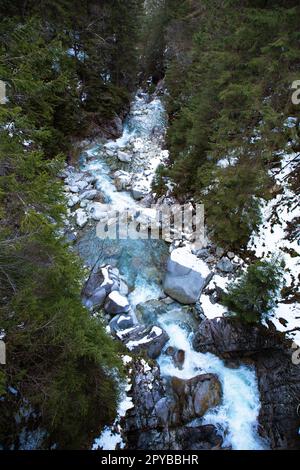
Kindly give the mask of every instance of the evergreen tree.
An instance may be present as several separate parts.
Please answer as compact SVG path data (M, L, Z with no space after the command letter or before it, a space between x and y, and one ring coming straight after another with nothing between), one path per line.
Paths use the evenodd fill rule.
M270 197L269 189L272 184L268 174L269 168L280 161L280 152L294 152L299 150L299 109L291 103L291 85L299 74L299 45L300 37L296 23L299 16L299 4L295 1L284 2L200 0L175 3L173 17L168 24L166 85L169 93L168 108L170 119L168 142L170 153L169 174L175 182L175 195L181 199L190 196L205 204L211 234L219 244L241 246L246 244L252 229L256 227L260 216L257 197ZM295 126L286 125L290 117L294 118Z
M282 265L280 261L274 259L270 261L258 261L249 266L247 271L236 281L231 284L225 294L223 295L222 302L229 310L229 315L248 323L256 323L264 320L276 305L276 298L278 297L280 288L282 285Z
M92 119L95 112L106 118L123 109L127 102L136 71L130 68L135 54L135 37L137 26L132 19L128 40L123 29L122 38L130 48L127 68L121 78L114 78L113 49L120 47L115 44L117 29L114 9L120 6L109 2L78 2L78 11L73 10L75 2L58 0L54 2L2 2L0 11L5 13L0 22L0 77L7 83L8 103L0 108L0 330L4 331L7 348L7 365L0 371L0 440L7 449L19 445L20 428L25 425L29 429L39 428L48 432L43 447L51 447L54 443L60 448L88 448L94 436L100 432L102 427L114 421L118 394L117 378L122 372L117 343L107 336L101 320L92 317L81 304L80 293L85 273L61 234L66 205L63 194L63 187L57 176L62 167L72 138L82 136L87 118ZM17 421L13 418L26 408L31 409L31 418ZM123 10L123 21L129 21L130 12ZM132 7L138 8L139 2L132 2ZM124 47L122 61L127 61Z

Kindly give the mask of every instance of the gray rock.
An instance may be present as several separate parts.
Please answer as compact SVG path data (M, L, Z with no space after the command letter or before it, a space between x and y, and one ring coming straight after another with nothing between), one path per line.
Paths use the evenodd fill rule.
M217 286L216 287L210 294L210 297L209 297L212 304L221 303L222 298L224 294L224 290Z
M98 191L96 190L87 190L89 191L84 191L80 196L80 200L92 200L96 198L98 194Z
M221 271L227 273L231 273L233 272L235 268L231 261L227 258L222 258L219 262L216 267Z
M90 274L90 276L83 289L82 293L83 303L90 309L91 309L103 306L106 298L112 291L116 286L117 282L111 273L112 268L108 265L101 268L97 271Z
M80 199L76 194L75 196L74 194L70 196L68 200L68 207L72 208L73 207L80 201Z
M165 331L161 328L157 326L153 326L148 328L138 327L130 334L129 338L125 338L125 343L128 349L133 352L138 353L145 351L148 357L152 359L156 359L160 355L163 348L168 341L169 337Z
M167 449L171 449L174 451L189 451L212 450L218 450L221 448L223 440L215 426L211 425L207 425L203 426L192 427L186 426L167 429L152 429L148 431L142 430L142 431L129 434L128 445L128 449L141 450L164 451Z
M154 408L154 412L158 418L158 424L160 424L163 426L168 426L168 425L171 420L171 415L174 409L175 405L175 403L173 399L169 397L163 397L156 403Z
M121 331L134 327L135 323L135 319L133 315L130 313L126 314L121 314L117 315L111 320L109 324L112 334L116 334Z
M164 292L174 299L183 304L195 304L198 300L204 288L210 280L212 276L206 264L188 251L186 248L180 248L173 250L167 264L167 272L164 283Z
M160 428L165 418L157 414L159 409L169 421L170 415L169 411L172 407L169 401L166 402L166 391L165 386L161 377L159 368L156 364L151 366L142 359L135 359L132 365L133 370L132 387L131 395L134 406L127 413L122 425L126 434L127 441L135 440L135 436L139 434L142 430L147 430ZM156 407L160 400L164 400L158 406L158 411Z
M220 404L222 395L222 390L221 385L216 375L210 374L204 374L195 377L189 380L185 380L174 377L172 379L171 384L177 400L176 414L179 414L179 423L187 423L196 418L197 417L201 417L210 409Z
M80 203L80 207L82 208L86 208L88 204L88 200L82 200Z
M217 247L216 252L216 256L220 258L224 255L224 249L220 247Z
M241 323L234 319L217 318L212 320L206 320L202 322L194 336L193 345L196 351L203 352L210 352L227 359L231 359L245 357L264 350L272 349L277 341L276 337L270 333L268 329L258 326L251 326Z
M210 256L210 252L209 249L205 248L203 248L201 249L196 251L195 253L198 258L202 259L206 259Z
M106 153L108 157L114 157L116 154L116 150L110 149L106 149Z
M120 279L119 284L119 291L121 295L126 296L129 294L129 289L127 285L124 280Z
M227 251L227 257L231 260L235 258L235 254L234 253L229 251L228 253Z
M125 172L117 171L114 176L114 181L117 191L121 191L126 189L130 186L131 180L131 176L129 173Z
M110 293L107 298L106 302L104 306L105 311L110 314L115 315L123 313L127 313L130 309L130 306L127 298L115 290Z
M95 291L92 295L92 296L88 298L84 298L83 301L84 305L88 308L91 309L99 307L102 307L104 303L107 296L107 293L105 288L104 287L100 287L95 290Z
M91 216L93 220L98 221L106 215L107 213L108 208L106 204L103 204L99 202L92 202L94 203L90 203L88 209Z
M174 303L175 302L174 299L173 299L170 297L166 297L161 300L164 304L169 305Z
M171 347L168 347L165 353L170 356L172 357L174 364L179 370L182 370L184 365L185 359L185 351L183 350Z
M89 186L89 182L85 180L80 180L82 181L79 181L76 183L80 191L82 191L88 187Z
M69 187L70 192L74 193L78 193L80 190L78 186L77 185L73 185Z
M190 418L194 419L198 415L203 413L210 405L215 406L219 401L220 397L219 393L220 385L214 375L208 374L197 377L189 381L179 380L174 382L174 393L162 378L158 366L147 364L143 359L133 361L133 373L131 394L134 407L127 411L126 415L121 424L124 430L128 449L143 450L191 450L216 449L221 447L222 439L213 425L193 427L185 426L184 421L189 422Z

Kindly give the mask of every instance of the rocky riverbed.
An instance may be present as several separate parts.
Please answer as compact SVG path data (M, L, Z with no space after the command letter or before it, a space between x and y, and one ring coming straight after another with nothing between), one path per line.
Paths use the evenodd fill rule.
M69 209L66 224L66 236L74 245L89 271L82 293L83 302L93 315L100 315L106 322L108 332L124 344L128 354L123 357L129 379L123 386L117 418L113 426L105 429L92 447L110 450L117 448L190 450L207 449L259 449L297 447L300 419L297 415L297 401L300 389L299 369L291 362L291 345L267 328L248 329L222 318L225 310L218 301L227 284L244 266L244 261L233 252L226 252L208 241L200 248L194 246L192 232L174 233L171 240L148 240L148 226L161 225L151 207L155 197L150 190L156 168L169 156L164 143L167 121L162 98L157 91L152 97L139 90L133 102L130 113L125 122L122 136L115 140L102 140L86 148L82 153L79 167L67 167L61 176L64 180ZM116 210L133 221L139 236L121 239L105 236L116 224ZM158 203L173 206L175 202L168 192Z

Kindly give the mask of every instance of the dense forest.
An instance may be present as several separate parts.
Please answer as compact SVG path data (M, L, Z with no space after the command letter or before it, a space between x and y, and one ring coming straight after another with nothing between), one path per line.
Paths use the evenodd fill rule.
M137 59L136 53L137 29L137 18L140 13L140 1L28 1L0 1L0 76L7 84L8 103L0 108L0 284L1 330L5 331L7 347L7 367L0 370L1 392L5 397L5 402L1 401L0 440L6 446L18 445L13 415L21 408L32 407L38 415L41 428L48 431L48 446L54 442L61 448L80 448L88 446L93 432L99 432L99 426L114 419L118 390L114 377L106 372L110 368L120 369L116 344L106 334L102 324L91 317L81 304L80 291L85 274L78 260L70 251L61 231L65 208L62 185L57 176L71 150L72 141L90 134L95 126L100 127L117 114L122 115L128 106L130 94L135 87Z
M291 100L293 82L299 78L300 59L299 0L99 0L0 0L0 77L7 85L7 103L0 107L0 333L7 345L7 365L0 369L0 442L5 448L18 448L22 426L34 427L37 416L45 448L87 449L104 426L114 421L119 393L118 378L124 373L119 354L122 347L106 333L104 323L82 306L81 291L87 273L64 236L66 204L62 183L58 176L66 164L76 160L77 142L100 135L118 137L118 123L126 116L133 94L139 86L150 86L150 92L163 79L166 89L165 98L169 122L166 145L170 153L167 165L158 168L152 190L160 197L172 181L172 195L180 202L191 200L205 205L209 235L218 246L236 251L245 249L252 233L259 225L261 218L259 199L270 200L280 189L274 183L268 170L278 167L283 153L300 153L300 109ZM266 269L263 280L259 279L263 292L273 283L263 306L268 310L273 293L279 289L280 268L261 263ZM236 310L245 304L245 297L239 298L235 289L223 302ZM240 280L240 286L247 294L250 282L257 285L257 271L251 267L249 277ZM295 194L299 188L299 170L290 175L290 184ZM261 312L259 308L252 315L260 321Z
M274 184L268 174L268 170L277 166L283 152L292 153L299 152L299 107L292 103L292 84L299 76L299 56L300 36L298 24L299 12L299 1L246 1L175 1L160 2L160 14L152 14L153 25L151 31L160 30L160 44L150 37L148 47L158 55L147 62L148 71L153 72L156 63L161 64L160 73L166 73L166 85L169 93L168 108L170 123L168 135L168 145L171 155L168 169L160 168L156 189L164 190L164 178L169 176L176 184L174 194L180 198L192 197L205 204L208 224L216 241L223 246L239 248L246 245L250 235L260 222L259 197L267 199L274 196ZM294 186L299 188L299 176L295 175Z

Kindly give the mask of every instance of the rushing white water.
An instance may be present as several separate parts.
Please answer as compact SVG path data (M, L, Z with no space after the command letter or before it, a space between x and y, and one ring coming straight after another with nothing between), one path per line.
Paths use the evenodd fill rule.
M143 275L138 275L135 284L135 288L129 296L129 300L131 305L135 308L139 304L141 304L154 299L158 299L162 291L162 290L158 284L150 280L146 280Z
M159 359L162 375L167 376L176 376L181 378L188 379L202 373L216 373L222 383L223 393L223 398L220 406L206 414L201 423L215 424L224 438L224 445L240 450L253 449L263 449L267 447L258 434L258 417L260 405L258 388L254 369L247 366L242 366L234 369L225 366L222 360L211 354L203 354L195 352L191 346L190 335L191 328L184 327L189 323L186 311L177 305L176 310L165 315L158 316L153 320L168 332L170 339L169 345L173 346L186 352L185 366L182 370L177 369L169 356L162 354ZM147 95L141 93L136 96L130 115L127 120L122 137L116 141L109 142L104 147L114 149L124 149L129 144L141 160L145 160L150 178L144 182L149 185L158 164L163 160L164 156L160 140L153 138L153 129L165 127L165 111L161 100L157 98L149 102ZM129 300L133 308L140 304L161 297L161 288L157 273L159 265L151 266L154 256L159 257L159 252L157 246L145 245L140 240L135 242L127 243L118 262L118 267L126 279L133 277L133 289L129 296ZM97 177L97 187L105 197L107 203L111 203L114 209L119 210L126 208L140 207L139 203L133 199L130 193L125 191L117 192L110 176L110 169L104 158L105 151L98 146L91 149L89 153L92 159L85 162L83 168ZM108 427L96 442L94 448L112 449L117 444L121 443L119 434ZM152 257L148 254L153 249ZM139 257L140 263L136 262Z
M82 169L91 173L97 178L96 188L107 198L105 202L111 204L115 210L123 210L128 208L138 210L140 207L139 203L132 198L129 192L123 191L118 193L110 175L111 170L105 160L105 154L107 149L114 150L129 151L129 155L135 154L137 158L133 158L133 167L139 154L139 165L134 176L138 176L138 181L150 191L153 178L157 167L167 156L168 152L162 149L160 139L155 138L154 134L156 130L164 131L166 124L166 112L160 99L156 98L149 102L149 95L142 93L138 93L133 101L130 113L124 124L124 130L122 136L117 140L109 142L104 145L97 145L87 151L91 159L83 163ZM146 174L143 173L147 170Z
M168 376L176 376L183 379L189 379L203 373L213 373L217 375L222 385L223 396L221 405L217 408L207 413L202 421L206 424L214 424L222 434L224 438L224 446L231 446L235 450L259 450L266 449L268 445L258 436L258 425L257 420L260 408L259 393L254 369L247 366L241 366L235 369L226 367L221 359L209 353L205 354L195 352L191 345L189 334L181 325L175 324L169 319L163 319L160 323L162 327L166 330L170 337L169 345L185 351L186 355L184 366L182 370L177 369L169 355L161 355L159 362L162 374Z
M105 196L107 204L111 204L116 210L124 210L128 208L135 208L137 205L129 193L124 191L120 192L117 191L112 179L109 174L110 170L107 164L101 158L97 158L97 159L87 163L84 165L83 169L88 171L94 175L97 179L96 187ZM92 156L97 156L99 151L98 147L94 147L87 152Z

